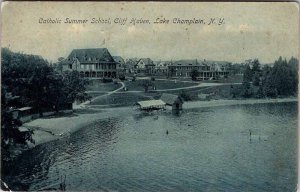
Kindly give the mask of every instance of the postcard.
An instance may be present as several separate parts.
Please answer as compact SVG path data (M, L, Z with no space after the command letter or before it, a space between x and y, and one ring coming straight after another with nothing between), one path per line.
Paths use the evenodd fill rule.
M173 191L230 191L267 192L297 191L298 133L299 115L298 111L299 27L299 4L295 2L104 2L86 2L58 1L54 2L6 1L1 4L1 182L1 190L22 191Z

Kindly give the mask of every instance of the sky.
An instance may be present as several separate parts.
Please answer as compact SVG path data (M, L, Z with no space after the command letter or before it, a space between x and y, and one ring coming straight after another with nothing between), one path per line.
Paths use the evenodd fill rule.
M8 47L13 51L39 55L50 61L55 62L60 57L67 57L73 49L88 48L107 48L111 54L121 56L126 59L134 57L141 58L148 57L155 60L203 59L236 62L243 62L248 59L258 58L261 63L273 63L280 55L288 59L293 56L298 58L299 48L299 12L298 4L291 2L191 2L79 2L4 2L1 7L2 11L1 47ZM193 18L203 20L204 24L173 24L173 18L193 20ZM111 24L91 24L92 18L110 19ZM41 19L46 20L50 18L62 20L60 24L46 23L38 23ZM132 18L149 20L149 23L141 24L135 24L129 23ZM64 23L67 18L79 20L89 20L85 23ZM169 20L169 24L154 24L157 18ZM116 18L127 18L127 22L123 25L114 22ZM213 24L208 25L212 17L216 20ZM218 21L224 21L219 26Z

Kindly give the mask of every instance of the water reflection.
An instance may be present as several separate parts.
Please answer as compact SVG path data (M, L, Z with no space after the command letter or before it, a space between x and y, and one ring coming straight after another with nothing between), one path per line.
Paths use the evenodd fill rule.
M292 191L296 185L297 117L297 106L294 102L288 104L276 104L237 106L208 108L185 110L179 113L174 113L167 111L157 114L146 114L130 115L98 121L66 138L40 146L25 153L11 165L5 165L4 175L14 189L31 190L36 190L60 181L59 176L66 175L66 190L143 191ZM252 142L249 142L249 129L252 133ZM255 140L256 135L267 139Z

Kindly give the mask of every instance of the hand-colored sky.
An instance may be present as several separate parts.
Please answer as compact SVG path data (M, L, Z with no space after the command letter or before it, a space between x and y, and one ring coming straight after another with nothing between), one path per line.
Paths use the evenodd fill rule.
M119 55L125 58L138 57L149 57L155 60L186 59L199 59L222 60L237 62L242 62L247 59L257 58L263 63L271 63L280 56L288 58L293 56L298 58L299 47L298 4L289 2L267 3L260 2L216 3L175 2L171 3L165 2L153 3L137 2L133 3L119 2L11 2L2 4L2 47L8 47L14 51L40 55L49 60L56 61L58 57L67 57L73 48L97 48L104 47L108 48L112 55ZM59 18L63 20L67 17L74 19L83 19L102 18L111 18L112 23L115 17L126 18L138 18L148 19L152 22L158 17L169 19L178 18L186 19L201 18L208 22L210 18L224 18L225 24L211 26L207 25L163 24L129 25L128 20L126 25L83 24L38 24L39 18Z

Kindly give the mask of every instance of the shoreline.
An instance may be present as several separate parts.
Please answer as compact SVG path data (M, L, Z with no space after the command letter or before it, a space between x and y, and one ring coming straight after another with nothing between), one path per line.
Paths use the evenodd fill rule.
M32 121L24 124L22 126L33 129L34 133L31 137L35 140L35 144L29 143L29 149L30 149L42 144L69 136L73 133L97 121L109 118L115 118L120 116L138 114L140 111L135 110L131 107L115 107L99 109L89 106L85 106L85 108L75 110L74 114L59 117L41 118ZM224 99L220 100L200 101L195 101L185 102L183 106L183 110L188 109L225 106L240 105L264 104L267 103L278 103L297 102L299 98L281 98L279 99L254 99L232 100L226 100Z
M212 107L227 106L238 105L248 105L257 104L276 103L277 103L297 102L299 98L280 98L278 99L239 99L241 100L235 99L228 100L224 99L217 100L203 101L194 101L186 102L184 103L185 107L184 109L191 109L195 108Z

